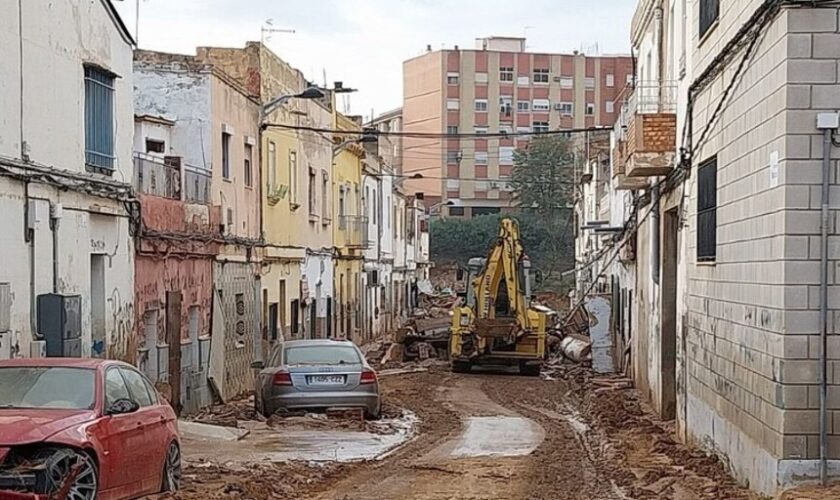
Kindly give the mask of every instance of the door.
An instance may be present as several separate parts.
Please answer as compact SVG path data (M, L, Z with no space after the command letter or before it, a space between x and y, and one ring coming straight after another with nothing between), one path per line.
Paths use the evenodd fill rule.
M90 254L90 314L91 336L91 356L101 358L106 356L106 347L105 343L106 335L106 325L105 270L105 255L95 254Z
M169 381L171 398L170 403L177 414L179 414L182 406L180 397L181 389L180 374L181 376L181 292L169 291L166 294L166 330L169 358Z
M143 437L142 420L137 413L130 413L107 416L103 419L105 430L103 440L104 451L109 459L101 462L107 467L107 475L103 477L102 490L113 490L116 496L136 494L141 490L142 474L137 473L143 466ZM104 374L105 399L104 406L106 410L116 401L122 399L132 399L125 381L117 367L110 367Z
M676 342L677 287L678 231L679 219L676 208L665 213L663 228L663 236L662 267L661 299L662 314L660 342L662 387L661 404L661 417L666 420L674 419L676 415Z
M167 446L166 418L162 410L157 403L157 398L154 392L149 393L149 386L140 373L132 368L120 367L119 369L125 381L132 399L139 405L139 410L134 414L142 433L142 442L137 445L134 451L141 459L134 470L140 478L143 491L147 493L157 491L159 487L163 469L163 463Z
M280 338L286 338L288 331L286 330L287 326L286 315L286 280L279 280L279 300L278 304L279 310L279 320Z

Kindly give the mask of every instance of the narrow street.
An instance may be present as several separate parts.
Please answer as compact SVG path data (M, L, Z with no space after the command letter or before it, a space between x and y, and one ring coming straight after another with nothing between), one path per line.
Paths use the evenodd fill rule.
M642 410L633 390L605 382L592 382L589 373L580 368L565 366L540 379L499 372L458 375L436 367L430 371L383 378L383 393L388 405L408 408L419 416L419 428L415 438L381 460L342 464L310 464L289 462L248 467L223 465L224 455L215 463L191 463L189 444L185 444L186 465L184 490L169 498L302 498L322 500L403 499L423 500L536 499L751 499L760 497L735 485L717 461L687 449L670 438L671 429Z

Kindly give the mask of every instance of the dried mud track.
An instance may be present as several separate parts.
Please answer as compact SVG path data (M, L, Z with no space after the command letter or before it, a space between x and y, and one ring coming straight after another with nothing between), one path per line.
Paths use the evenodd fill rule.
M492 499L602 499L607 500L624 498L601 468L591 458L586 442L564 417L550 409L538 405L534 411L528 408L530 403L540 404L540 398L526 397L538 387L548 385L563 394L564 384L508 374L478 374L460 375L438 372L389 381L404 387L396 392L405 405L418 413L425 426L419 438L383 462L362 465L349 476L311 498L322 500L357 500L376 498L391 500L427 500L450 499L469 500ZM458 447L463 447L464 424L472 417L499 417L514 422L531 419L544 438L533 453L517 456L456 457ZM420 400L412 398L410 394L416 383L435 387L433 393ZM514 441L518 436L512 433L507 437ZM488 435L487 440L499 437Z

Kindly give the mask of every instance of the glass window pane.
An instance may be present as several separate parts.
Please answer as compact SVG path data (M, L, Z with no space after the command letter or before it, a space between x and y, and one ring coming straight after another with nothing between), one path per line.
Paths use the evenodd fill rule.
M290 365L327 364L361 364L361 359L357 351L354 347L340 345L328 347L320 345L319 346L291 347L285 349L285 364Z
M142 376L137 372L133 370L125 368L120 368L120 371L125 379L133 400L137 402L142 407L150 406L152 404L152 400L149 394Z
M124 379L117 368L112 368L107 371L105 377L105 404L106 408L118 400L123 399L131 399Z
M75 409L92 409L94 404L95 371L87 369L56 367L0 367L0 407L17 408L52 408Z

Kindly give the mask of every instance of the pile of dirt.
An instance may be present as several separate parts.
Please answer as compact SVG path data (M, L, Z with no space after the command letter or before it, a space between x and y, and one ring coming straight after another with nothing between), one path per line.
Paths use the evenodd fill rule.
M804 486L784 492L779 498L779 500L835 500L840 498L840 483L834 485L825 487L821 486Z
M344 467L336 464L322 465L295 463L250 464L246 467L232 467L207 462L184 466L183 489L173 494L160 495L152 498L177 500L222 499L238 498L252 500L280 500L305 498L305 493L312 488L326 486L331 478L337 477Z
M194 414L182 417L184 420L227 427L238 427L238 421L257 421L264 422L266 419L255 411L253 395L248 397L234 400L224 404L219 404L204 408Z

